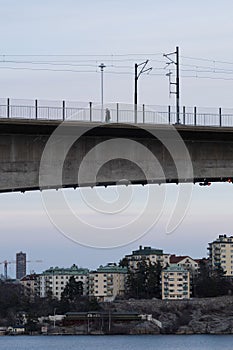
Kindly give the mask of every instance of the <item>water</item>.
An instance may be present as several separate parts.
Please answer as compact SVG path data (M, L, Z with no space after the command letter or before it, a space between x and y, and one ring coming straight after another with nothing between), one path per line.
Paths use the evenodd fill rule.
M0 337L0 350L71 350L75 349L80 350L105 350L103 349L112 350L180 350L218 350L222 349L227 350L232 350L233 346L233 335L187 335L189 336L165 335L162 336L158 335L146 335L148 336L141 335L139 336L4 336Z

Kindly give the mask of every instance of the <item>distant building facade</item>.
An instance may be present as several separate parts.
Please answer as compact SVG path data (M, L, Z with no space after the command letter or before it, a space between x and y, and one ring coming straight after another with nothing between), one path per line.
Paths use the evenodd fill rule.
M181 256L171 255L169 261L170 264L176 264L181 267L190 272L190 275L197 275L199 270L199 263L200 259L194 259L189 256Z
M211 268L214 269L221 267L225 272L225 276L232 277L233 277L233 236L228 236L225 234L221 235L219 235L219 237L214 241L210 243L208 248L209 252L209 259Z
M157 263L159 262L163 268L167 266L169 263L170 254L167 254L163 253L163 250L149 247L150 246L144 246L146 247L139 246L139 249L134 251L130 255L126 255L124 259L128 261L129 266L133 269L137 269L137 264L142 261L145 261L158 264Z
M88 278L89 270L84 268L78 268L75 264L70 268L61 268L57 267L53 268L53 267L43 272L39 277L39 283L40 297L42 298L48 296L49 294L55 297L60 301L62 293L63 292L71 276L75 278L76 282L80 281L83 285L83 295L88 295Z
M107 302L113 301L117 296L123 296L125 292L125 287L127 272L127 268L118 266L114 263L110 263L105 266L101 266L96 270L90 272L89 277L89 297L96 297L98 301Z
M26 253L20 252L16 254L16 279L20 280L20 279L26 275Z
M170 266L164 269L163 268L161 281L162 285L162 299L189 299L190 297L190 273L182 267L177 265L178 264L171 264Z
M24 295L28 297L32 300L34 300L36 296L38 296L40 295L39 282L39 275L34 273L34 274L27 275L23 277L20 281L20 283L24 288Z

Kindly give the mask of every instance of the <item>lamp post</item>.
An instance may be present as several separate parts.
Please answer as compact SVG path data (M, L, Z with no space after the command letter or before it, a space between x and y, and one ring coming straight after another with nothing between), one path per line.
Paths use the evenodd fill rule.
M56 314L56 308L54 308L54 316L53 323L53 327L55 330L55 326L56 322L55 320Z
M104 94L103 87L104 89L103 84L103 76L104 68L107 67L103 64L105 63L101 63L99 66L101 74L101 118L103 122L103 92Z

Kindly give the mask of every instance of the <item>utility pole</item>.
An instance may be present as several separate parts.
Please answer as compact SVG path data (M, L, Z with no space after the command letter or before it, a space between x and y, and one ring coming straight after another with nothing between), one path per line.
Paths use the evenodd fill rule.
M104 68L105 68L107 67L103 64L105 63L101 63L99 66L101 73L101 117L103 122L103 96L104 92L103 81L103 76Z
M141 74L148 72L152 70L152 67L145 69L146 66L149 60L146 60L146 61L139 64L135 63L135 73L134 84L135 82L134 91L134 107L135 121L135 125L137 122L137 112L138 94L138 80ZM138 74L138 67L142 66L142 67Z
M168 66L171 64L175 64L176 68L176 82L171 82L170 78L171 72L165 75L169 76L169 88L170 94L175 94L176 96L176 124L180 124L180 90L179 71L179 48L177 45L176 50L177 51L170 53L162 55L167 58L170 61L166 62L167 66ZM175 92L171 91L170 86L171 85L175 85L176 87L176 88ZM175 60L170 57L170 56L175 55Z

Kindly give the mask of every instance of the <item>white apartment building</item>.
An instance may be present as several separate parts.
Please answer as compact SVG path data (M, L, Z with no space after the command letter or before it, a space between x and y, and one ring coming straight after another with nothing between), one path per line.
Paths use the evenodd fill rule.
M89 269L79 268L74 264L71 268L66 268L52 267L45 271L39 276L39 280L40 296L41 298L46 297L48 293L52 293L52 296L57 298L59 300L61 299L61 295L66 285L69 281L70 277L73 276L77 282L80 281L83 283L83 295L88 295L88 279Z
M228 236L225 234L221 235L219 235L219 237L214 241L210 243L208 248L209 252L209 258L211 267L214 269L218 267L222 267L225 272L225 276L233 276L233 236Z
M166 267L169 263L170 254L167 254L163 253L163 250L149 247L150 246L144 246L146 247L139 246L139 249L132 252L132 254L124 256L126 260L127 259L131 268L136 269L137 267L138 262L143 261L141 260L147 261L152 263L156 263L160 262L162 268Z
M162 281L161 279L162 287L162 299L189 299L190 297L190 273L182 267L181 267L176 264L171 264L169 267L165 268L162 272Z
M101 266L96 270L90 272L89 277L89 297L96 297L98 301L105 302L109 302L115 300L116 296L120 296L124 295L125 291L125 285L127 273L127 268L122 267L118 267L115 263L110 263L105 266Z

